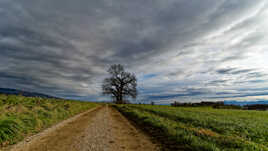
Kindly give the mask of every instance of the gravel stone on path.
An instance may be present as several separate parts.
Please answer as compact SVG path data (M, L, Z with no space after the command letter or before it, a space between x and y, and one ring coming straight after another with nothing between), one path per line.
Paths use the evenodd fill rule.
M108 106L104 106L92 111L92 110L81 114L50 128L33 137L25 139L26 140L12 147L9 151L158 151L160 147L156 144L152 142L150 138L142 132L134 127L123 115L116 110Z

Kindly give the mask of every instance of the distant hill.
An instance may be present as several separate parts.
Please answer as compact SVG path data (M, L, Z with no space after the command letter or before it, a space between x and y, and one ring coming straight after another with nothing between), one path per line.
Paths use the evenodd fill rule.
M250 105L263 104L264 105L268 104L268 100L262 100L260 101L224 101L224 104L229 105L237 105L241 106Z
M7 94L11 95L9 94L16 95L20 95L28 97L35 97L50 98L57 98L49 95L48 95L40 93L33 92L29 92L15 89L4 88L0 88L0 94Z

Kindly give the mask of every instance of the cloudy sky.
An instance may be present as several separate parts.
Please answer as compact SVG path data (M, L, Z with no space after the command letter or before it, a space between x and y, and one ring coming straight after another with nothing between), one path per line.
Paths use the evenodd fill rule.
M146 0L19 0L0 0L0 87L13 88L44 93L60 97L97 101L106 100L101 94L101 82L107 75L106 71L109 65L117 63L124 64L127 70L136 74L138 78L138 89L140 94L137 100L149 102L153 100L158 103L168 103L176 100L180 101L229 100L268 100L268 4L267 0Z

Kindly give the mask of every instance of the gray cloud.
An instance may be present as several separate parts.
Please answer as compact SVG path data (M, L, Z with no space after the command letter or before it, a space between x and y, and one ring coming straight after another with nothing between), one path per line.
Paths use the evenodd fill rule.
M219 74L231 74L235 75L238 74L249 73L254 71L254 69L241 69L231 68L228 68L224 69L218 69L216 72Z
M218 0L191 1L183 0L130 1L120 0L115 2L104 0L92 1L80 0L76 1L68 0L48 0L44 1L38 0L1 0L0 5L0 17L5 21L0 23L0 71L1 87L17 88L41 92L63 97L83 99L103 99L100 95L100 85L103 78L108 75L105 71L110 64L117 63L124 64L131 72L135 72L139 79L139 88L141 92L140 98L155 99L155 94L169 98L181 98L185 97L214 95L215 87L221 85L218 91L226 91L235 87L235 83L243 84L244 87L260 86L266 82L266 70L260 65L266 61L258 55L265 51L267 47L263 44L267 41L266 36L267 30L260 32L266 25L263 20L266 14L267 2L263 0L257 2L250 0L238 1ZM146 74L158 75L145 80ZM204 87L206 91L191 91ZM184 92L175 90L179 88L186 88ZM253 63L257 59L263 62Z

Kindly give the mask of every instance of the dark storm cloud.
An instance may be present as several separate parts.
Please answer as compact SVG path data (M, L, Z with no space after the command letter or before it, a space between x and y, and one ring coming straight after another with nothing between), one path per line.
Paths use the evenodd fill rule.
M248 78L264 78L268 75L267 74L260 72L252 72L247 74Z
M240 69L232 68L229 68L225 69L218 69L216 72L219 74L231 74L235 75L240 74L253 72L255 70L253 69Z
M19 88L72 98L79 97L84 99L87 97L96 99L100 92L100 85L108 65L115 63L122 63L131 71L135 72L143 82L140 87L143 96L158 93L160 98L169 98L168 93L181 85L191 87L202 87L202 81L206 79L203 75L214 72L223 75L229 74L236 75L247 74L253 78L265 74L256 71L251 68L223 68L217 67L223 62L230 62L246 58L248 44L263 40L263 35L259 33L242 38L244 43L235 44L227 48L220 48L221 44L212 40L219 39L224 41L226 37L221 34L226 33L228 40L230 32L240 35L240 29L248 28L251 24L255 23L255 18L263 9L264 1L257 2L250 0L239 1L215 0L194 1L180 0L129 1L121 0L117 1L99 0L90 1L86 0L44 0L1 0L0 5L0 18L5 21L0 22L0 71L1 87ZM189 88L182 94L170 94L170 98L178 96L193 96L206 95L210 92L194 91ZM216 85L217 79L209 76ZM227 49L222 52L218 49ZM221 80L222 84L228 81ZM179 62L175 58L179 56ZM199 80L189 78L195 78L195 75ZM146 87L157 89L152 90ZM211 46L211 42L216 45ZM241 49L245 49L242 54ZM169 82L171 78L174 82ZM158 88L164 86L166 88Z
M150 93L147 93L145 98L149 100L165 100L176 99L180 99L184 97L199 97L203 95L206 95L212 93L208 90L203 88L197 88L199 89L193 88L184 88L179 91L171 93L170 92L165 94L166 93L161 93L157 92L159 93L155 95L150 95Z
M268 92L260 92L258 93L250 93L246 94L234 95L226 96L222 96L208 97L209 98L217 99L232 98L241 98L245 97L258 96L268 96Z
M222 74L228 74L232 71L236 69L232 68L228 68L230 69L220 69L216 71L217 73Z
M208 84L214 85L221 84L228 82L228 80L212 80L214 81L210 81Z
M147 99L152 100L158 100L169 99L173 99L177 98L175 99L182 97L189 96L193 96L200 95L203 93L197 92L192 92L194 93L180 94L172 94L162 95L148 96Z

